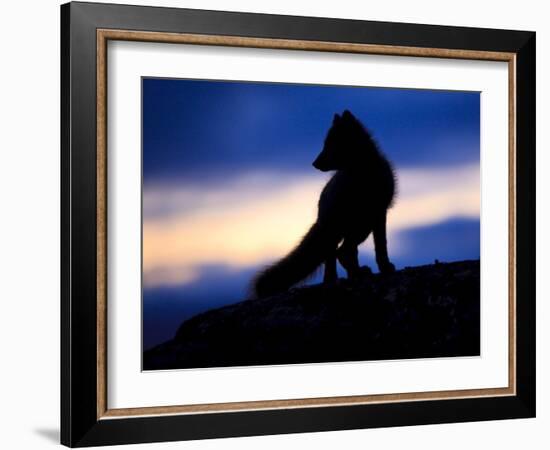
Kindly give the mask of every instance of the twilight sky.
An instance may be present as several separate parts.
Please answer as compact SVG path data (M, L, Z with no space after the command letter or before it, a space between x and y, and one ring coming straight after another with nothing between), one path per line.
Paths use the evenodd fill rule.
M388 246L390 257L397 267L432 263L435 258L445 261L479 258L479 173L480 105L478 93L398 89L144 78L143 83L143 344L146 348L171 338L180 322L198 312L244 299L252 276L258 268L285 255L296 243L315 219L318 195L331 174L318 172L310 165L321 149L334 113L349 109L365 124L396 168L398 179L398 198L389 215ZM376 270L370 238L361 248L361 261Z

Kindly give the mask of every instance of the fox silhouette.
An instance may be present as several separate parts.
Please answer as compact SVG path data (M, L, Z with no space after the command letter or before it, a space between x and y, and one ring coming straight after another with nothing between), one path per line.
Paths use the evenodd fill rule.
M298 245L288 255L258 274L253 283L256 296L263 297L284 291L310 276L324 263L324 284L337 281L337 259L346 271L348 278L355 278L362 272L358 260L358 247L372 232L374 239L376 262L381 273L393 272L395 268L388 258L386 235L387 210L393 205L397 180L391 164L382 153L368 131L350 111L346 110L341 115L335 114L325 139L323 149L313 163L314 168L324 172L337 171L323 188L319 199L317 219Z

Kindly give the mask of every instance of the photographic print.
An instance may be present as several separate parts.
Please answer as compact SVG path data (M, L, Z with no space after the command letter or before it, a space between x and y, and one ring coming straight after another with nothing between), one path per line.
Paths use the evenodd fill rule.
M535 309L535 32L524 31L120 5L75 2L61 5L61 442L68 446L108 445L535 417L536 412Z
M143 275L142 324L143 370L154 370L470 356L480 356L480 93L474 92L213 80L142 78L142 265Z

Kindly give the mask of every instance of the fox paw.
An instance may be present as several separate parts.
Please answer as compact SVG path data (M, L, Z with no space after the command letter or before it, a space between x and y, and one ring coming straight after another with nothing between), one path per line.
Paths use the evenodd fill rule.
M361 276L369 276L373 274L372 270L369 266L365 265L359 268L358 273Z
M380 266L379 269L382 274L385 274L394 273L396 269L395 268L394 264L393 264L389 262L388 263Z
M372 274L372 270L367 266L361 266L352 271L347 271L347 276L348 280L355 280L371 276Z
M340 279L337 277L333 277L335 278L324 278L323 281L323 285L328 286L335 286L339 283Z

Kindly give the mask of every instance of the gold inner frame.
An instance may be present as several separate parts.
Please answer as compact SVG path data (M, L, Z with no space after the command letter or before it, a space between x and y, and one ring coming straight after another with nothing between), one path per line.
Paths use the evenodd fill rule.
M516 125L516 53L434 48L429 48L350 43L257 38L232 36L168 33L107 29L97 29L97 36L97 196L97 412L97 420L134 416L151 416L171 414L187 414L332 406L430 400L438 400L483 397L512 396L516 394L516 240L515 231L516 209L515 135ZM508 387L475 389L327 397L201 404L109 409L107 402L107 231L107 56L107 44L108 40L114 40L241 47L369 54L499 61L508 62L509 86L509 202L508 246L509 250L509 323Z

